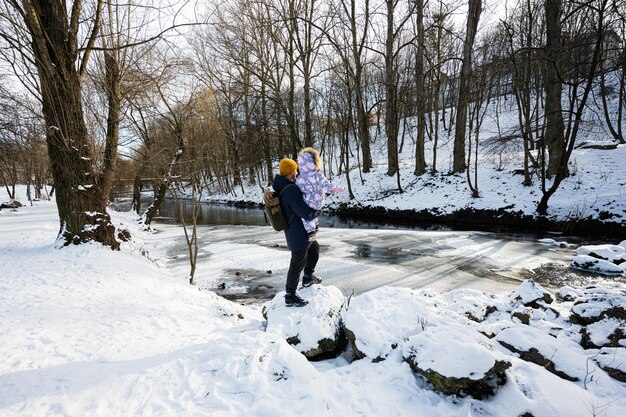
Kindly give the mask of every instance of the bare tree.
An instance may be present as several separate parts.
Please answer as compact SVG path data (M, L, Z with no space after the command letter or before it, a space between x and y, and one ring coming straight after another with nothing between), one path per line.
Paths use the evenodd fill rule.
M561 77L563 72L561 67L562 53L561 34L562 0L546 0L545 5L546 27L546 35L545 58L546 66L545 93L546 97L545 110L545 132L542 146L548 146L549 160L545 176L550 177L556 175L559 168L564 170L559 176L566 176L569 172L567 165L560 162L565 153L565 130L561 103L562 97L563 85Z
M425 73L425 44L424 5L424 0L415 0L415 9L416 19L415 23L417 35L416 37L415 60L415 75L417 122L417 134L415 158L415 175L421 175L426 172L425 151L426 111L426 98L427 94L424 81Z
M465 152L467 109L469 98L468 84L472 68L472 51L478 27L478 23L482 12L482 0L469 0L465 39L463 47L463 58L460 76L459 77L459 89L457 105L453 161L453 172L462 172L466 169L465 162Z
M602 107L607 127L614 140L622 144L626 144L626 138L623 131L624 110L626 97L626 45L624 40L626 39L626 13L622 12L626 6L626 2L622 1L613 2L610 22L607 22L607 35L602 52L600 76L600 92ZM617 97L617 113L614 120L610 113L608 99L609 96ZM613 83L606 83L607 75ZM617 94L614 93L617 88Z
M576 78L571 81L571 95L569 103L567 129L564 134L563 145L557 145L557 149L561 150L561 154L550 155L551 160L554 156L559 162L558 166L554 167L554 178L552 183L548 188L547 181L547 175L542 175L542 197L537 207L537 213L546 214L549 200L569 173L568 166L569 160L574 148L588 99L597 75L599 63L602 53L602 47L605 36L605 21L609 0L593 0L580 8L576 7L570 17L582 12L580 23L592 30L594 40L590 50L586 51L590 56L584 60L583 64L574 66L570 71L570 76ZM560 11L561 5L559 1L546 0L546 25L553 27L549 29L547 50L551 51L557 42L557 49L560 53L560 36L561 26ZM546 100L546 135L549 140L548 129L551 119L558 119L559 115L548 116L548 104ZM559 60L550 59L548 65L551 71L560 69L560 65L555 65ZM558 76L557 84L561 84L563 73L558 72L547 77ZM556 94L552 89L561 89L555 86L548 87L545 95ZM578 90L582 85L582 93ZM560 128L554 130L558 134ZM584 30L578 33L583 34ZM580 57L580 53L575 55Z
M154 100L152 106L159 118L158 120L162 123L168 137L174 144L174 149L166 154L170 161L155 189L155 199L142 215L142 221L144 225L149 226L163 202L170 187L177 177L177 166L186 150L184 130L192 101L191 97L182 97L186 92L172 91L169 83L173 83L176 72L183 65L173 57L158 54L151 57L155 68L154 74L150 79L150 86L153 93L152 99ZM158 149L157 152L163 153L163 149Z
M8 0L8 4L20 15L30 36L32 56L39 78L40 95L42 100L48 149L56 192L60 223L59 237L65 244L78 243L94 240L115 249L120 246L115 236L115 228L111 222L102 198L102 190L97 183L82 105L82 86L90 56L100 28L103 0L96 1L91 10L85 10L82 0L69 3L59 0L42 1L38 0ZM82 33L88 34L86 39L79 38Z
M339 0L335 8L335 15L338 20L337 24L332 25L333 31L327 33L336 53L340 56L348 76L348 80L354 91L354 103L357 115L357 130L362 152L362 170L365 174L370 171L372 167L370 128L369 116L366 101L364 71L366 57L365 53L368 46L368 34L370 26L370 1L366 0L361 4L362 10L357 9L358 4L356 0Z
M472 197L476 198L480 197L478 181L479 160L480 130L491 100L492 93L496 87L495 83L499 69L498 62L493 62L492 50L491 46L495 43L492 37L485 37L480 48L479 67L474 71L470 81L470 89L473 99L469 106L469 127L466 178ZM472 163L472 146L474 146L474 178L472 179L471 173Z
M387 176L397 176L397 186L399 192L403 192L400 179L399 160L399 145L398 141L399 125L399 118L398 65L398 58L405 48L413 43L413 39L405 39L404 30L413 13L414 3L409 3L407 8L401 9L399 0L385 0L386 13L385 29L385 33L382 42L385 51L379 51L384 60L384 65L385 117L385 131L387 138L387 155L388 163Z
M543 96L541 92L533 89L533 79L537 85L541 76L537 63L537 56L535 44L541 37L536 28L542 29L542 20L538 10L539 4L530 0L520 1L520 7L503 23L509 56L512 66L512 88L517 106L518 119L524 147L524 185L528 186L532 184L531 166L535 170L539 164L530 151L535 149L537 138L540 134L535 127L533 121L538 121L539 101Z

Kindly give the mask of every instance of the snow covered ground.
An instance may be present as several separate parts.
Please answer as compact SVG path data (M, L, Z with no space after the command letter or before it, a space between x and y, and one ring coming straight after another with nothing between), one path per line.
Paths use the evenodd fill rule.
M164 261L171 246L183 234L180 228L169 227L150 233L137 230L130 216L114 212L114 221L131 229L134 241L123 245L121 252L114 252L95 244L57 248L54 241L59 228L55 202L40 201L15 211L0 210L0 416L108 416L388 416L509 416L512 409L530 412L535 416L623 416L626 412L626 383L618 382L594 367L593 382L584 379L584 365L567 358L595 353L572 346L571 337L560 339L558 346L568 347L558 362L583 377L579 382L565 381L539 366L508 355L513 364L507 372L507 382L494 396L483 400L447 396L435 391L402 359L403 349L390 349L386 360L374 363L368 358L351 362L350 351L334 360L311 363L277 333L266 331L260 308L238 305L186 283L186 266ZM438 341L456 355L489 349L462 336L466 325L454 310L493 297L488 293L471 290L441 293L429 290L412 299L410 290L383 288L376 294L368 293L352 298L353 313L374 311L369 342L384 342L375 327L387 324L400 331L418 319L411 312L426 315L437 328L422 336L406 333L408 351L425 342L440 370L448 368L443 355L435 353ZM267 253L241 243L220 242L208 248L215 258L233 256L260 259ZM532 328L545 336L556 319L545 320L546 313L531 316ZM530 336L512 331L507 340L520 346ZM500 320L484 323L485 330L501 330ZM558 343L550 337L540 344L548 350ZM506 353L494 342L489 342L498 357ZM509 293L501 292L497 300L508 300ZM469 356L458 372L469 369ZM202 267L211 270L211 255ZM1 190L0 201L6 201L6 194ZM623 284L612 291L624 291ZM566 336L573 328L563 329ZM398 319L387 323L386 317Z

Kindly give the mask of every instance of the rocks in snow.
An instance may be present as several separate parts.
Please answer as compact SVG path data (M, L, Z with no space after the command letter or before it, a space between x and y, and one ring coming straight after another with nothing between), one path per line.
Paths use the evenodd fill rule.
M602 288L593 287L582 290L575 294L574 304L571 309L570 322L583 326L580 331L581 339L581 346L586 349L595 349L605 347L615 347L626 346L626 295L615 293Z
M522 324L529 325L532 314L532 309L528 307L522 306L520 306L511 312L511 316L519 320Z
M500 332L495 338L502 346L515 353L519 354L520 358L526 361L531 362L543 367L552 373L564 379L572 381L578 381L580 375L584 369L577 369L572 365L577 363L582 366L585 362L585 358L576 352L576 346L574 342L561 340L553 337L538 329L527 326L518 326L506 329Z
M435 389L449 395L468 396L483 398L493 394L498 387L506 382L505 371L510 365L497 351L493 343L476 328L467 324L478 320L467 319L470 315L482 322L490 312L497 311L495 306L503 304L490 295L471 290L453 291L439 297L431 293L391 287L383 287L353 298L345 315L346 335L353 345L355 356L369 359L375 362L387 359L396 348L402 351L404 360L409 363L413 370L428 380Z
M16 209L22 207L22 205L19 201L15 200L9 200L9 201L1 203L0 205L0 209Z
M282 292L263 310L268 322L266 331L278 333L307 358L314 359L333 356L341 350L345 343L344 334L351 344L354 357L375 362L386 360L407 362L415 373L428 381L434 389L447 395L468 396L481 399L495 394L499 386L508 382L519 385L515 375L522 361L533 363L533 372L548 372L576 384L591 384L598 377L607 374L618 380L624 377L623 357L626 345L626 292L595 288L577 289L565 287L558 290L556 299L536 282L528 279L509 295L500 296L473 290L456 290L441 294L428 290L421 291L392 287L382 287L352 298L349 306L344 306L343 294L335 287L314 286L300 293L311 303L303 308L285 308ZM607 352L617 352L617 361L611 362Z
M593 272L604 275L620 275L624 273L624 269L621 267L605 260L586 255L577 255L572 260L570 265L576 269Z
M626 321L613 318L606 318L582 328L581 333L581 346L586 349L596 349L606 347L619 347L626 346Z
M342 312L344 304L344 296L337 287L315 285L314 286L300 290L300 295L310 302L305 306L300 308L294 307L286 307L283 292L279 293L263 308L263 314L267 320L267 326L266 331L280 334L290 344L308 358L313 360L336 356L343 349L345 342L342 319Z
M481 399L494 394L497 388L506 382L505 370L511 366L510 362L505 361L485 337L470 328L452 325L427 327L423 332L408 339L403 350L403 357L415 372L425 377L435 389L448 395L455 395L461 397L470 396L477 399Z
M620 245L595 245L583 246L579 247L576 251L576 255L587 255L599 259L603 259L618 265L626 261L626 248Z
M527 279L509 296L508 300L511 305L517 305L521 304L527 307L538 308L542 307L541 303L550 304L554 301L552 295L539 284L531 279Z
M434 316L427 296L421 296L415 291L403 288L389 287L382 287L353 298L345 315L346 335L353 348L354 355L360 359L367 357L375 362L383 360L405 339L422 332L426 325L433 322Z
M546 238L544 239L539 239L538 242L544 244L553 246L557 246L562 248L566 248L570 245L565 241L555 241L554 239Z
M576 255L571 262L572 267L578 269L605 275L619 275L624 274L626 265L626 249L623 241L620 245L598 245L582 246L576 250Z
M613 378L621 382L626 382L626 350L623 348L603 348L594 359L597 364Z
M451 291L441 296L447 303L446 308L458 312L474 322L482 322L491 314L505 307L494 295L480 291L469 289L460 289Z
M580 291L575 289L568 286L564 286L559 289L556 294L556 298L557 300L562 302L567 301L575 301L576 299L581 293Z
M626 296L609 291L602 288L597 288L593 288L585 289L575 301L571 311L571 315L570 319L574 324L588 325L597 322L606 318L616 318L623 321L626 320Z

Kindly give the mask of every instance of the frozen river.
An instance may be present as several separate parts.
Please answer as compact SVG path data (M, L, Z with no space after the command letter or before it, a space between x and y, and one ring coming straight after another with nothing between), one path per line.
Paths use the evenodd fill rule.
M548 287L588 278L575 273L567 267L574 253L575 244L565 248L539 243L539 238L551 237L576 244L581 243L579 238L554 236L547 232L542 236L522 234L469 231L456 231L434 226L435 230L353 222L348 219L322 215L320 219L321 228L318 237L322 253L315 273L327 284L339 287L347 294L354 292L358 294L385 285L442 291L460 288L470 288L497 293L513 289L522 281L532 276ZM225 297L246 303L264 301L283 289L290 254L286 247L283 233L274 231L266 224L261 209L239 209L226 206L202 205L198 228L200 247L196 277L199 288L212 290ZM166 228L180 227L179 215L173 201L167 201L156 221ZM184 269L188 263L186 243L181 238L168 249L169 262ZM533 275L533 271L539 271L540 275Z
M337 286L349 294L353 291L358 294L385 285L445 291L457 288L470 288L494 292L509 291L530 276L532 270L547 262L564 266L571 260L573 249L541 244L534 237L482 232L366 229L360 228L326 228L321 229L318 236L321 252L316 274L322 278L325 284ZM268 226L199 226L200 248L197 277L199 287L210 289L228 298L246 302L264 301L283 289L290 253L286 248L283 233L274 231ZM171 261L183 267L187 263L185 242L180 240L168 250Z

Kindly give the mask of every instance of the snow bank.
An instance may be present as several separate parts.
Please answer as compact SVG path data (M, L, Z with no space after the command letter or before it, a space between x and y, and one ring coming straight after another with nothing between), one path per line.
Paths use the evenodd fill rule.
M511 390L527 393L529 389L527 379L529 363L536 367L534 377L576 390L594 392L602 398L609 392L619 392L626 387L619 382L620 369L605 370L594 363L599 347L606 346L600 339L610 331L612 340L617 339L620 347L626 345L625 335L614 331L626 327L626 318L616 308L622 308L623 296L612 291L600 288L585 290L563 289L556 303L550 293L533 281L527 280L512 292L498 296L477 291L461 290L440 294L429 291L415 291L398 288L381 288L354 298L345 314L345 323L353 343L355 353L373 363L394 359L399 351L417 375L423 375L434 388L448 394L471 395L478 399L495 393L495 398L503 399ZM601 330L568 318L581 314L590 317L593 305L597 315L613 315L613 328L605 326ZM532 397L550 398L550 388L542 383L533 383ZM584 335L587 331L592 333L597 347L584 346ZM557 409L563 404L556 405L553 398L545 404L549 408ZM516 320L520 311L524 311L528 316L524 322ZM477 388L466 383L482 379L482 384ZM544 416L547 411L543 408L533 413Z
M304 288L300 290L299 294L309 302L306 306L298 308L285 306L284 296L283 292L278 293L268 305L264 307L263 313L267 320L267 332L272 333L286 340L306 356L310 358L315 358L325 354L330 354L343 347L343 327L341 314L344 306L344 296L337 287L314 285L308 288Z
M260 310L232 303L187 284L186 269L163 261L169 245L182 235L181 229L146 233L133 228L132 216L113 216L114 221L129 228L134 240L123 244L119 253L95 244L56 248L54 241L59 229L55 205L49 202L34 202L34 206L0 212L0 416L108 417L112 415L175 417L187 415L200 416L362 416L381 417L426 415L436 417L479 415L501 417L531 414L544 417L602 415L617 417L626 414L626 384L619 379L624 373L624 348L581 349L580 330L591 325L571 322L572 310L591 311L595 295L606 301L608 309L600 308L600 320L623 320L615 307L623 306L623 292L600 289L570 290L571 300L522 307L533 311L527 326L512 319L511 293L493 294L464 290L442 293L385 287L352 298L343 319L355 336L354 343L367 358L353 361L349 350L334 360L312 363L287 341L283 332L266 331ZM506 381L488 401L439 394L403 358L406 350L442 373L470 378L501 359L512 365L504 372ZM546 355L557 346L558 370L577 372L580 381L567 381L500 345L493 337L504 337L506 330L521 350L526 327L542 332L534 346ZM320 308L334 308L344 298L331 287L313 287L305 297ZM582 359L590 368L586 375L580 373ZM319 332L315 325L303 323L308 329Z
M347 336L351 343L356 355L360 357L366 357L376 360L383 360L397 347L399 342L422 332L426 324L436 320L436 316L429 307L428 296L420 295L415 291L407 289L391 287L381 287L352 299L344 318ZM417 298L424 302L416 302Z

